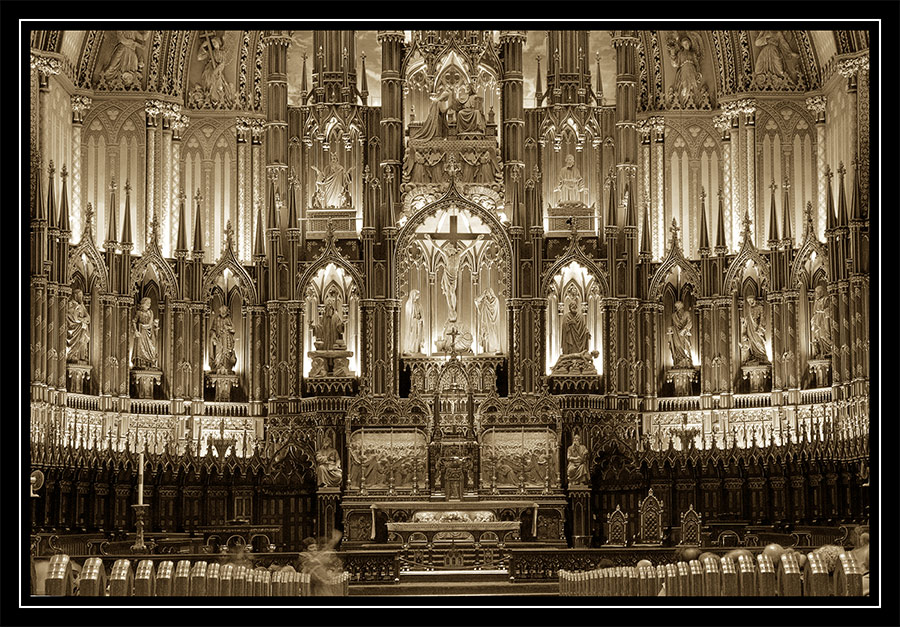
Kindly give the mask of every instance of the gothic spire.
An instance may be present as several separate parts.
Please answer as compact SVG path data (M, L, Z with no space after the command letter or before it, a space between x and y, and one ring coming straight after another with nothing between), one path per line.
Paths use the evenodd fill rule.
M35 198L35 207L34 220L44 220L46 217L44 212L43 197L42 199L43 194L41 181L42 177L40 169L40 168L37 169Z
M543 96L543 90L541 78L540 61L541 57L538 54L536 57L537 67L537 71L535 91L535 107L540 107Z
M705 199L706 195L705 190L701 187L700 197L701 201L700 208L700 239L699 250L708 252L710 247L708 233L705 204Z
M846 171L842 162L841 162L838 169L839 179L838 218L838 226L846 226L848 223L848 213L846 203L846 198L844 180Z
M110 200L108 210L109 221L108 228L107 242L116 242L117 235L116 220L117 209L115 191L116 193L116 183L114 177L110 184Z
M609 198L607 222L607 226L612 227L617 227L616 185L615 176L611 169L608 180L609 180Z
M826 220L826 231L835 228L835 211L832 184L833 174L828 166L826 166L825 175L827 179L827 184L826 205L825 209L827 213Z
M193 248L194 258L198 258L197 255L199 252L201 259L203 254L202 233L201 203L202 199L199 187L194 197L195 201L195 222L193 244Z
M718 208L716 244L717 254L724 254L726 250L725 231L724 204L724 198L722 189L720 187L718 194Z
M851 164L854 166L854 183L852 191L851 210L851 220L862 220L864 217L862 212L860 186L859 183L859 175L860 169L858 160L855 156Z
M512 184L510 204L512 209L512 224L515 226L523 226L520 213L519 186L519 175L517 166L513 166L511 173L511 182Z
M55 172L55 169L52 161L49 162L48 179L48 187L47 206L49 214L48 217L48 227L52 229L57 229L56 208L54 186L53 180Z
M67 196L67 186L66 181L68 173L64 164L61 171L61 196L60 203L59 226L60 231L70 232L69 210Z
M361 55L361 65L360 90L359 88L361 100L363 105L367 104L368 91L367 84L367 79L365 67L365 54L364 51Z
M768 240L770 244L770 248L774 247L774 242L779 241L777 226L777 221L776 200L775 191L778 186L773 180L770 185L771 192L770 205L769 230L769 236Z
M263 233L262 207L261 206L258 210L253 256L256 257L265 257L265 247Z
M267 196L267 227L269 230L278 228L277 211L275 193L275 184L277 177L277 170L271 170L269 177L269 188Z
M625 226L637 226L637 222L631 190L630 181L627 181L625 190L626 200L626 222Z
M596 104L599 106L603 104L604 97L603 92L602 80L601 75L601 66L600 64L601 56L599 51L597 51L596 56L597 65L596 70L597 75L596 78Z
M643 219L642 238L640 252L642 256L646 255L648 257L652 256L651 245L650 223L649 216L649 206L646 202L644 206Z
M306 104L306 100L308 92L307 75L307 55L304 51L302 58L303 60L302 64L301 83L301 104Z
M289 176L288 189L288 221L287 228L290 229L297 228L297 219L296 196L295 188L296 184L296 179L293 168Z
M185 192L182 190L179 196L180 201L179 206L178 229L176 241L176 252L187 252L185 216Z
M125 207L123 219L123 229L121 243L124 245L131 245L132 243L131 221L130 217L131 213L130 208L130 193L131 189L130 182L126 179L125 190Z

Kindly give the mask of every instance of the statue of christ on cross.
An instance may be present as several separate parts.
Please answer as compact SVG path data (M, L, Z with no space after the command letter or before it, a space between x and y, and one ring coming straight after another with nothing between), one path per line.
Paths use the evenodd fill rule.
M458 297L457 293L460 265L462 261L462 257L467 247L460 244L462 240L477 240L482 238L482 234L468 233L458 233L458 216L450 215L450 233L425 233L422 237L433 244L436 252L442 258L444 271L441 280L441 288L447 302L449 312L448 321L455 322L458 316ZM444 239L449 240L444 246L440 246L435 243L434 239Z

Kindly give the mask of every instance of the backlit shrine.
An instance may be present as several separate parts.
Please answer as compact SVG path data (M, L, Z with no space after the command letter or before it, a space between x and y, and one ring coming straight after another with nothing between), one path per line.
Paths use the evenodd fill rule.
M30 465L45 478L30 506L35 545L74 536L72 551L123 550L138 526L153 546L216 553L236 537L257 553L300 552L303 539L341 532L339 550L355 582L393 580L400 572L482 570L523 578L578 565L575 549L679 546L685 515L697 517L690 543L791 533L801 526L868 526L870 323L869 64L867 31L172 30L31 31L28 373Z

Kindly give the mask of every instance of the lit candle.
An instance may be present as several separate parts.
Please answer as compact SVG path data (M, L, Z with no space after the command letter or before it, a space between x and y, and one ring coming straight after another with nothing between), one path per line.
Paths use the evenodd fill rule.
M138 484L138 505L143 505L144 468L144 454L142 451L139 455Z

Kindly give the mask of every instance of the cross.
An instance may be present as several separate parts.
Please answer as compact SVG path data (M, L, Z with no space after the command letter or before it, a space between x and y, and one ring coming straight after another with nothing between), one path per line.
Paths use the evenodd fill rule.
M485 234L467 233L458 233L458 215L449 215L449 232L421 233L415 235L416 239L424 239L426 235L434 239L443 239L452 241L455 246L462 240L477 240Z
M769 187L772 192L774 193L777 188L778 187L773 178L771 183Z
M446 334L451 337L451 351L450 349L451 354L455 354L455 341L457 336L459 332L455 325L451 327L451 331Z
M829 182L829 186L831 183L831 181L833 177L833 173L830 168L830 166L826 165L825 170L825 176L828 178Z
M212 53L213 49L212 38L216 36L216 31L206 31L199 34L201 38L206 40L205 42L207 46L209 53Z

